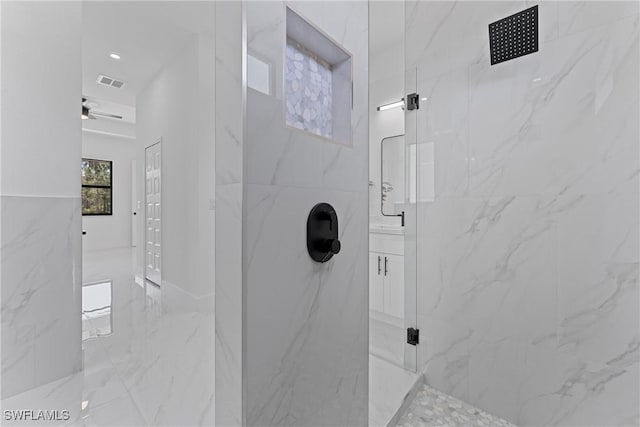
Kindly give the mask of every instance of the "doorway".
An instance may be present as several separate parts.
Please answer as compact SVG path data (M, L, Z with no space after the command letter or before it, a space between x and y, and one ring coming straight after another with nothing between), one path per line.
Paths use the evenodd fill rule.
M146 230L145 235L145 279L159 286L161 285L162 273L161 275L162 253L162 230L161 211L162 207L161 174L162 157L161 156L161 140L145 149L145 204L146 208L145 221Z
M415 196L415 156L411 155L413 141L404 137L406 129L412 126L411 115L405 114L405 73L404 2L371 2L369 13L369 246L369 421L371 425L387 425L420 375L417 368L418 353L429 343L420 342L417 312L417 248L416 244L417 222Z

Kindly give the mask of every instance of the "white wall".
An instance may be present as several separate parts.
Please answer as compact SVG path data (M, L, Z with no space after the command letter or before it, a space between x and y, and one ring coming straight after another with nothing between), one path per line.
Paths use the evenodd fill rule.
M0 30L1 95L0 176L0 230L1 332L2 398L63 377L80 370L82 366L81 341L81 245L80 188L81 129L80 108L81 96L81 4L76 2L2 2Z
M200 298L211 297L214 292L213 276L215 187L213 106L214 86L214 47L212 38L195 36L171 62L167 64L137 97L137 138L139 171L138 192L142 205L144 205L144 148L162 140L162 260L163 292L183 291L187 294L173 293L171 298L162 298L168 304L175 303L174 298ZM139 241L144 242L144 215L142 211L139 217ZM137 250L140 270L144 259L144 243Z
M131 247L131 222L133 210L131 201L132 168L131 163L136 157L137 142L133 139L103 135L83 131L82 138L82 157L96 159L112 161L112 216L82 216L82 229L87 232L83 237L83 252L126 247Z
M395 38L393 43L376 51L371 51L370 64L370 127L369 144L370 148L369 165L369 179L374 185L369 187L370 222L379 224L384 223L400 225L400 220L396 218L382 217L381 212L381 176L381 139L395 135L404 134L404 110L399 108L383 111L377 111L378 106L399 100L404 97L404 37ZM389 6L382 2L373 4L371 8L384 7L386 11ZM404 190L400 183L394 186L394 195ZM392 213L393 205L388 205L385 210L387 214ZM397 8L402 10L402 4L397 3ZM400 158L398 162L404 163L404 159ZM398 19L404 19L400 15Z

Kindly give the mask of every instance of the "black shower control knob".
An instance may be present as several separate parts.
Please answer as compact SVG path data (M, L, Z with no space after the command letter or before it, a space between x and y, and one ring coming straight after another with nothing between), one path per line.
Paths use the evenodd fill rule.
M317 203L311 210L307 219L307 249L311 258L315 261L320 263L324 263L330 260L334 255L339 253L341 249L341 243L338 238L338 216L334 208L329 203Z
M338 254L340 252L341 248L341 244L339 240L337 239L327 239L322 242L322 250L325 252L330 252L334 254Z
M337 239L336 239L332 241L331 246L331 250L334 254L338 254L340 252L341 248L341 244L339 240Z

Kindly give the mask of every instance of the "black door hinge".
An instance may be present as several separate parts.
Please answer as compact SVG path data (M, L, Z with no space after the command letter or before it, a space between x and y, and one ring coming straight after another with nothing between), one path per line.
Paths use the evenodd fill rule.
M419 344L419 329L409 328L407 330L407 343L411 345L415 345Z
M415 93L413 93L406 96L406 107L408 111L419 109L419 94Z

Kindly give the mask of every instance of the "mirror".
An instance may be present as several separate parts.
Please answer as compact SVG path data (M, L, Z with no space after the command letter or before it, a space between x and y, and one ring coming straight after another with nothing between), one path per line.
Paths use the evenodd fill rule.
M380 144L381 148L381 212L383 216L396 216L400 217L401 225L404 226L404 207L407 200L406 181L406 156L404 135L396 135L388 137L382 139Z

